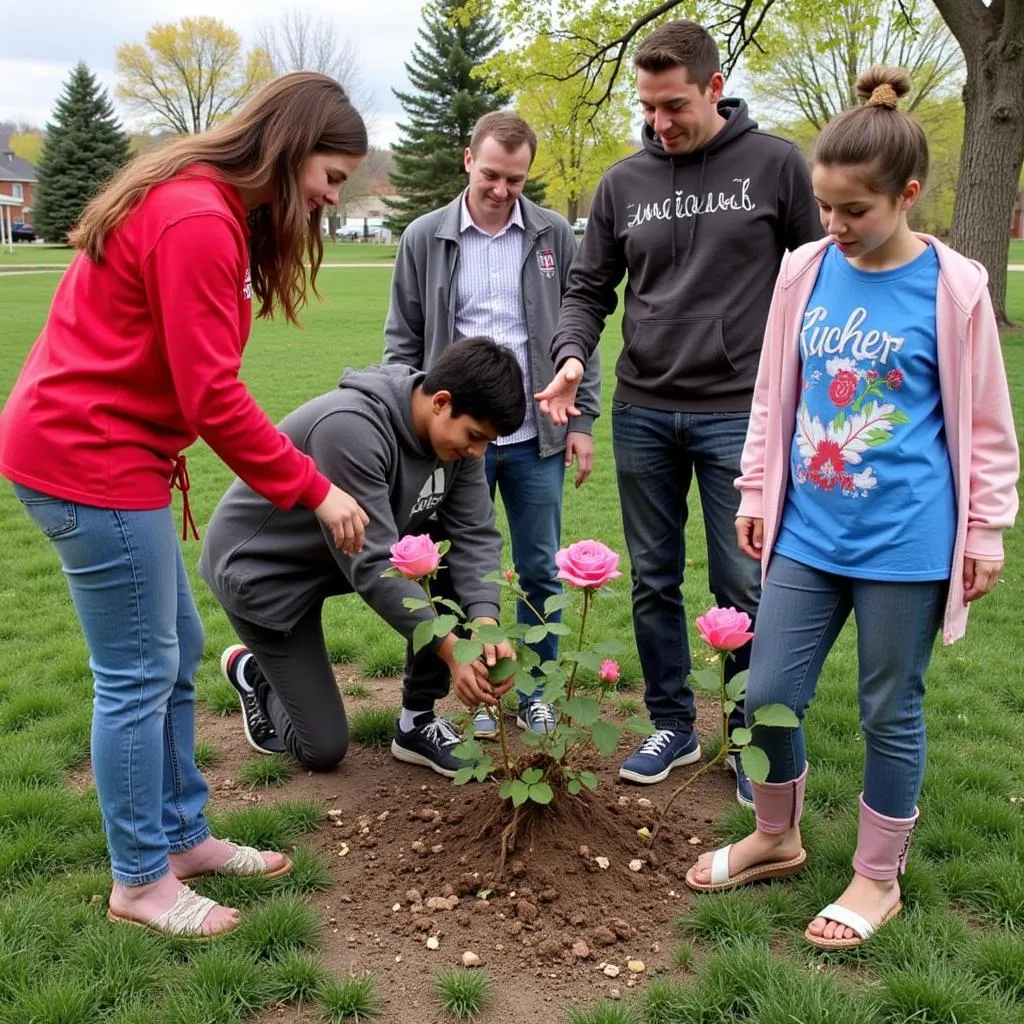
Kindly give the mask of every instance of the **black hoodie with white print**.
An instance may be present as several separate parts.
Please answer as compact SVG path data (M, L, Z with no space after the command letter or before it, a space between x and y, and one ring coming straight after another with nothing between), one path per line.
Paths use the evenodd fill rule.
M573 355L585 362L597 347L605 319L617 306L616 288L626 274L623 349L617 362L615 400L663 410L699 412L749 411L771 296L783 253L823 235L805 158L793 143L757 129L743 100L725 99L717 106L726 123L706 147L686 154L668 155L649 125L644 124L642 149L612 166L598 183L580 251L571 271L551 349L556 367Z

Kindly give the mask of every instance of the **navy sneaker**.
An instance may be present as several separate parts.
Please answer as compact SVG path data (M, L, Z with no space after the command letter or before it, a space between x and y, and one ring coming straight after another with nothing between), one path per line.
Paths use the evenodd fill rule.
M270 721L248 674L250 669L256 667L252 654L245 646L236 644L229 647L221 654L220 667L222 675L233 687L238 695L242 711L244 732L249 745L258 752L264 754L277 754L285 752L285 747Z
M751 783L742 766L739 754L728 754L725 761L727 767L736 776L736 800L742 806L750 809L754 809L753 793Z
M449 721L429 711L415 717L413 729L407 732L402 730L397 719L391 750L393 756L403 762L428 767L445 777L452 778L460 768L464 766L464 762L452 754L452 749L462 741L462 737Z
M697 735L692 729L682 732L660 729L644 740L621 766L619 776L625 780L643 784L651 784L663 781L674 767L694 763L700 759L701 751Z
M528 700L520 703L517 718L517 727L534 733L547 734L554 731L556 724L556 716L551 705L539 700Z

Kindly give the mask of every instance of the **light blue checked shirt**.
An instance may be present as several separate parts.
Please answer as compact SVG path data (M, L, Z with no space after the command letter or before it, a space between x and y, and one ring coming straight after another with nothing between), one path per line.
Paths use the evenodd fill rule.
M513 434L497 438L498 445L517 443L532 439L537 435L528 345L529 341L522 298L521 274L524 225L518 200L507 224L494 237L479 229L472 219L464 191L461 206L459 260L456 287L455 331L457 338L484 336L511 350L522 370L526 397L527 414L522 426Z

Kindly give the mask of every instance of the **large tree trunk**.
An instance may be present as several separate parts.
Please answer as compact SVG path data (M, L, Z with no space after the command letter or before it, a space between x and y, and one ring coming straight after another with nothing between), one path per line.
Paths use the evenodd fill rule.
M567 201L567 213L566 215L570 225L574 225L578 217L578 210L579 202L578 198L569 198Z
M936 5L963 49L967 68L967 82L964 90L965 124L959 183L954 205L951 243L958 251L981 262L989 271L989 289L999 322L1007 324L1006 293L1009 236L1024 155L1024 0L993 0L988 7L979 0L935 0Z

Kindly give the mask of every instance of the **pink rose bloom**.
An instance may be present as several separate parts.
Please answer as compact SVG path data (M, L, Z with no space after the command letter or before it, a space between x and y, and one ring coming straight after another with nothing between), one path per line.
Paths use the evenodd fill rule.
M406 535L390 547L391 563L406 579L416 580L435 572L440 560L440 553L436 542L428 535Z
M750 631L751 621L750 616L733 608L723 608L713 607L704 615L696 619L696 624L702 637L710 646L719 651L732 651L742 646L752 638L754 634Z
M559 570L556 577L574 587L586 589L597 589L621 575L617 568L620 556L598 541L586 540L577 542L557 552L555 558Z
M616 660L606 659L601 664L598 673L599 680L604 683L613 684L619 680L620 676L620 668Z

